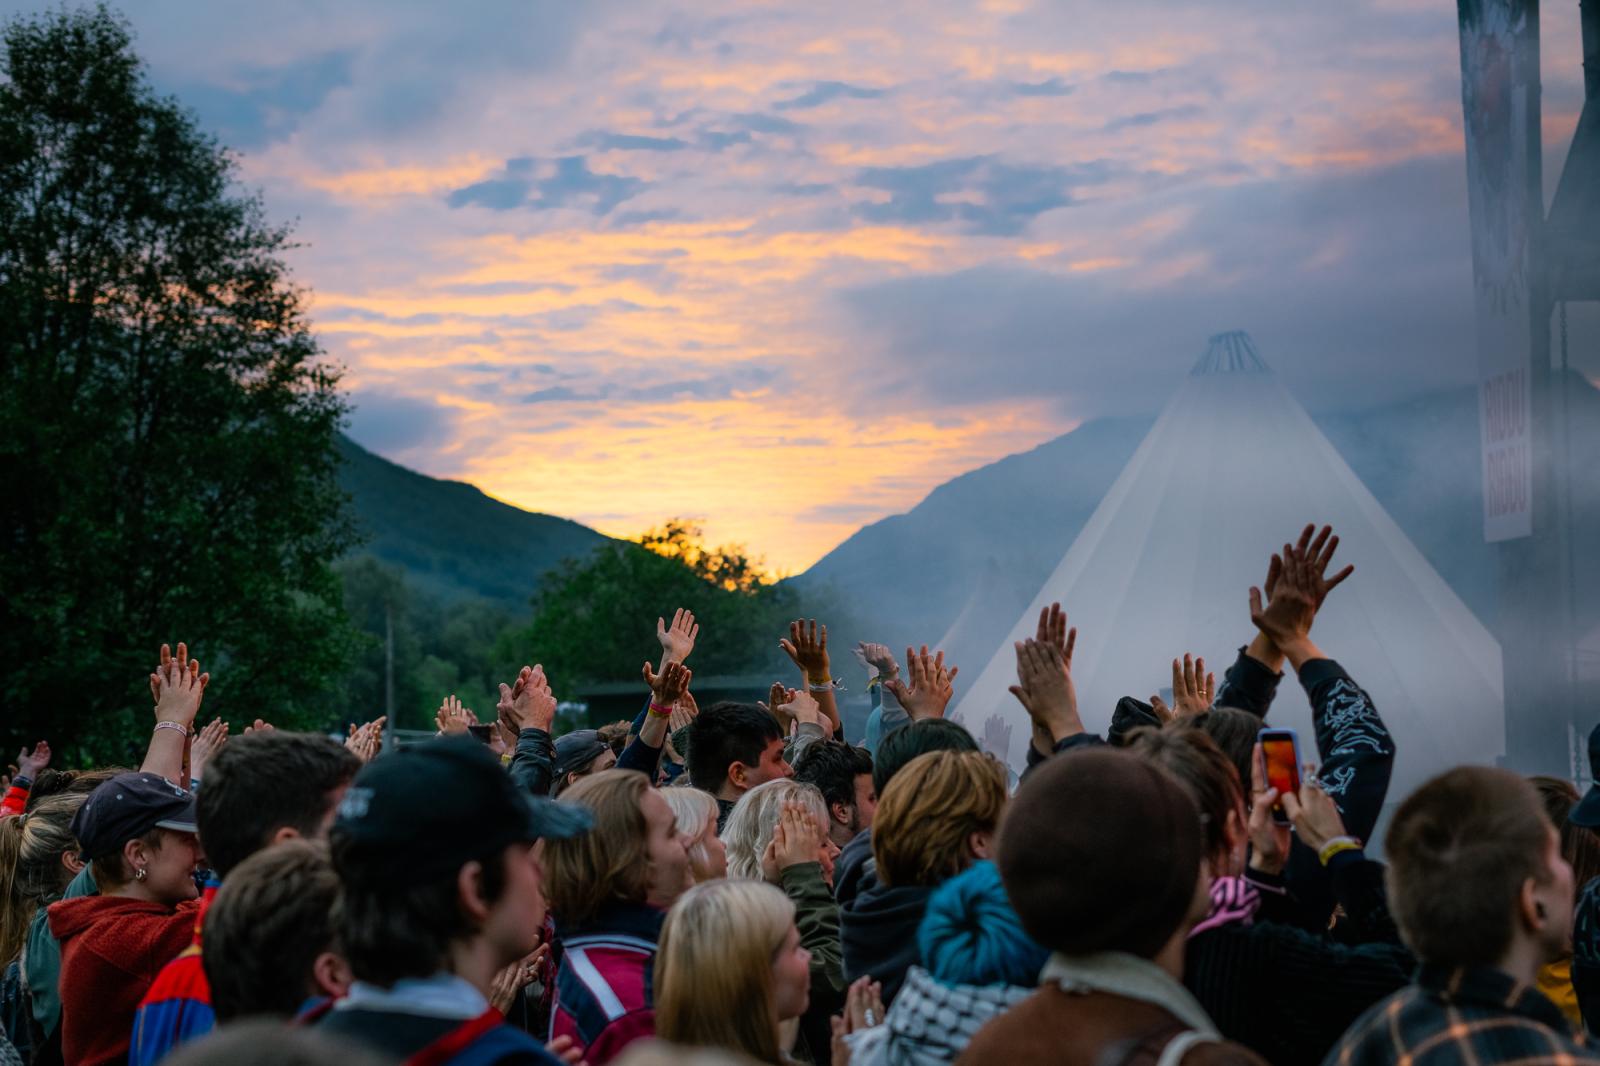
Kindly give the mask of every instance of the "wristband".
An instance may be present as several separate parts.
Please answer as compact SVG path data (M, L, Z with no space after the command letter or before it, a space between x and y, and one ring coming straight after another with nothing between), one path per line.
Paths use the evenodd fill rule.
M190 735L189 730L180 723L174 722L161 721L156 723L154 728L157 732L164 729L176 731L186 737Z
M653 717L666 718L670 717L674 708L669 705L662 705L652 701L649 705L648 710L648 714Z
M1354 837L1344 836L1330 839L1319 852L1319 862L1326 867L1333 857L1342 852L1362 850L1363 844Z
M817 693L832 692L838 690L842 690L842 685L838 680L830 679L823 682L812 682L808 679L807 687L810 692Z

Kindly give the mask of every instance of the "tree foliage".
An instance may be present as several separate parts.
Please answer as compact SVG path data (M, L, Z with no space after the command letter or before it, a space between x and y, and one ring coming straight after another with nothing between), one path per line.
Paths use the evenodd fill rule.
M777 666L783 660L776 643L797 611L797 598L789 587L769 582L741 547L705 547L699 529L681 520L643 534L638 543L621 541L605 545L583 560L570 560L546 578L535 601L535 615L530 625L507 633L500 645L500 659L543 663L558 696L569 699L584 683L637 680L640 664L659 655L655 623L681 606L694 612L704 634L690 664L698 675L734 674Z
M335 434L345 412L336 369L322 359L282 257L291 246L287 229L267 222L259 200L236 190L234 162L177 102L154 94L123 22L103 8L87 12L61 10L8 22L0 32L0 462L7 488L0 501L0 695L7 707L0 733L10 743L46 735L77 758L121 758L149 732L149 696L144 683L160 642L186 639L214 678L206 703L235 721L261 716L283 725L320 723L329 716L319 700L346 657L350 637L332 561L354 542L336 482Z

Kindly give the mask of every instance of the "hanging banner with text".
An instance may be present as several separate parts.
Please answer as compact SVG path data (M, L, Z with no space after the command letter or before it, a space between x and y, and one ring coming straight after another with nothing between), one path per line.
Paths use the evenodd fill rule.
M1538 0L1458 0L1467 168L1474 276L1485 538L1492 543L1532 534L1534 460L1531 385L1533 230L1542 220L1542 195L1537 183L1539 130Z

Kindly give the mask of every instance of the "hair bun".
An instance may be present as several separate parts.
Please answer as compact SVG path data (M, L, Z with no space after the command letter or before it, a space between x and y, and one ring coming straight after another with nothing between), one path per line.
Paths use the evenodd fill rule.
M1005 891L996 865L985 859L942 885L931 895L917 936L923 963L933 978L945 984L989 985L998 984L1033 986L1049 954L1027 935Z

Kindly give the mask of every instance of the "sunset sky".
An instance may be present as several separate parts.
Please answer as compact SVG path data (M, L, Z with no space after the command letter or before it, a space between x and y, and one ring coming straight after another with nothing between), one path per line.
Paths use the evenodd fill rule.
M291 260L326 351L346 365L357 441L426 474L470 480L498 498L629 536L674 515L700 518L713 542L741 541L778 571L800 571L862 524L908 508L942 480L1106 414L1155 410L1218 329L1245 328L1309 407L1366 403L1475 377L1455 4L1447 0L995 2L632 3L142 0L126 6L153 80L240 154L241 176L306 244ZM1552 183L1582 101L1576 1L1544 4L1545 140ZM39 6L0 0L0 14Z

